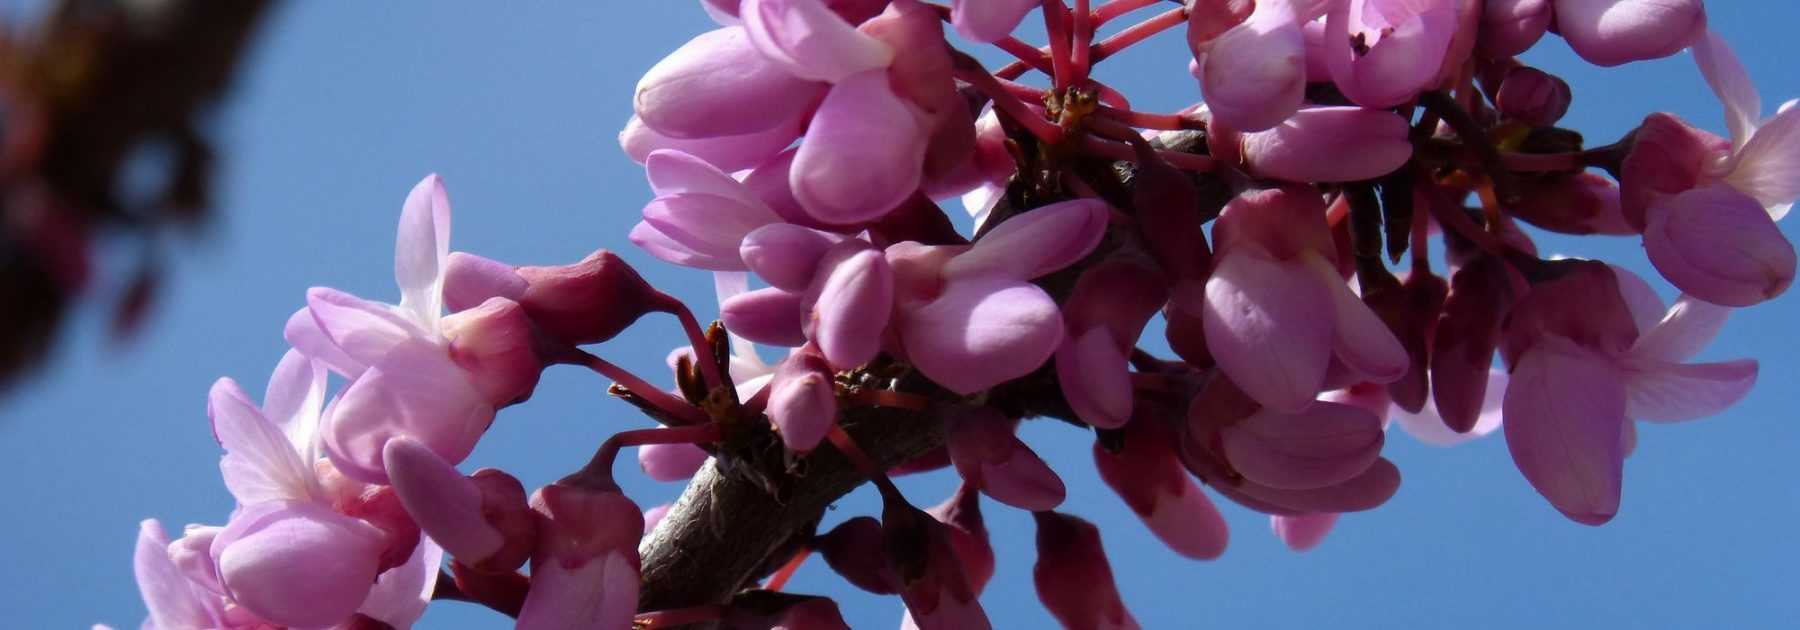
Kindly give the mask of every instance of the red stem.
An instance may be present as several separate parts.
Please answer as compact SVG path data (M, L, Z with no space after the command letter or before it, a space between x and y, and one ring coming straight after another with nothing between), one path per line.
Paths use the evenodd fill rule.
M562 483L571 483L586 487L613 490L618 489L611 473L619 452L624 447L658 444L696 444L719 442L722 436L717 423L678 427L639 429L623 431L615 434L606 440L583 468L563 479Z
M806 548L802 548L794 553L792 557L765 582L761 589L771 591L781 591L793 576L810 556L811 550Z
M1164 0L1110 0L1095 10L1093 14L1096 28L1112 20L1132 11L1157 4Z
M1131 46L1141 42L1163 31L1186 23L1187 19L1184 8L1176 8L1157 15L1132 26L1093 46L1092 62L1097 63Z
M712 345L707 342L704 331L690 309L685 304L671 297L672 305L670 309L679 319L693 349L695 362L699 365L702 376L709 382L709 389L729 385L729 383L719 371L717 358L712 351Z
M1048 75L1054 74L1053 63L1048 51L1034 47L1012 36L1008 36L992 43L997 47L1019 59L1019 63L1026 64L1029 68L1035 69Z
M1073 75L1070 32L1070 18L1067 7L1062 0L1042 0L1042 12L1051 51L1051 58L1053 66L1053 87L1060 91L1072 85Z
M709 423L710 419L704 412L685 401L649 383L632 373L594 354L578 350L574 350L575 355L579 364L614 381L632 393L673 418L683 420L690 424Z
M1079 81L1087 78L1091 67L1091 45L1095 30L1089 0L1076 0L1072 15L1072 61L1074 80Z
M1204 120L1194 116L1174 114L1161 114L1140 112L1101 105L1096 108L1094 114L1135 127L1166 130L1190 130L1205 129Z
M954 72L954 76L969 83L989 96L998 110L1005 112L1042 141L1052 144L1061 140L1063 133L1060 127L1052 124L1012 94L1010 90L996 77L977 67L970 69L959 63Z

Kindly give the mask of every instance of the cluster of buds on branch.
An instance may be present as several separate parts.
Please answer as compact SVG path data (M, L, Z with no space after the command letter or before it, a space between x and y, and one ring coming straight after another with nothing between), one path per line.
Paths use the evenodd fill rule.
M1683 421L1717 413L1744 397L1758 376L1755 360L1690 364L1735 309L1777 297L1793 281L1796 254L1775 223L1800 193L1799 114L1763 118L1759 95L1697 0L1074 0L956 0L702 0L719 27L685 43L644 75L620 143L646 170L653 194L629 240L661 260L714 273L723 322L709 327L606 250L566 267L518 267L449 249L449 199L435 176L418 184L402 209L396 257L397 305L316 287L284 328L290 345L259 410L229 378L214 387L209 408L236 508L224 527L193 526L173 542L149 520L138 544L137 571L154 627L409 627L432 598L473 601L517 618L519 628L838 628L846 625L829 598L780 593L794 570L815 553L858 589L901 596L907 628L989 628L978 597L994 571L981 497L1035 514L1039 555L1033 576L1046 607L1067 628L1132 628L1094 525L1062 512L1063 480L1014 433L1021 420L1047 415L1092 432L1097 473L1174 553L1202 560L1223 554L1229 533L1208 491L1269 517L1275 534L1297 551L1321 544L1340 514L1378 508L1398 491L1400 470L1381 454L1390 420L1427 443L1450 445L1501 430L1523 478L1568 519L1597 526L1616 516L1636 421ZM557 363L590 368L663 428L616 433L584 468L531 493L502 470L457 471L500 410L530 398L542 370ZM1564 80L1514 59L1552 32L1592 64L1610 66L1691 51L1728 113L1729 140L1658 113L1618 143L1589 149L1577 132L1555 126L1575 94ZM1175 113L1141 112L1093 74L1109 56L1165 31L1185 32L1203 104ZM1601 261L1541 257L1522 223L1565 234L1640 235L1651 264L1683 295L1666 307L1646 280ZM683 330L669 391L590 352L652 312L673 314ZM652 478L696 478L678 503L642 512L611 478L618 450L633 445ZM950 466L963 486L938 508L917 509L889 477ZM866 480L879 488L884 508L819 533L819 509ZM792 505L783 524L720 511L726 505ZM1167 359L1140 348L1145 327L1159 314L1167 321ZM992 71L957 46L992 44L1018 61ZM1050 40L1040 48L1011 35L1035 8ZM960 196L977 225L965 234L938 204ZM1151 8L1156 13L1100 39L1101 27ZM718 570L680 573L664 566L697 558ZM771 366L753 344L791 348Z

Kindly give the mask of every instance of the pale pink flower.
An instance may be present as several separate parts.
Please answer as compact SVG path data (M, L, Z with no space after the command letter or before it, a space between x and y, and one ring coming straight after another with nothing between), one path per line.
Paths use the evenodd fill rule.
M1512 373L1502 406L1509 450L1525 478L1560 511L1574 521L1595 526L1609 521L1619 510L1623 460L1629 448L1631 420L1682 421L1717 414L1747 395L1759 372L1754 359L1711 363L1684 363L1711 341L1730 310L1685 296L1666 312L1647 284L1628 272L1585 261L1555 280L1538 285L1515 306L1508 321L1503 348Z
M1554 0L1555 22L1558 31L1576 53L1591 63L1603 66L1617 66L1628 62L1661 58L1677 53L1702 36L1707 22L1703 0Z
M1411 101L1421 92L1432 88L1445 64L1460 23L1459 4L1456 0L1339 0L1327 18L1325 35L1327 64L1333 81L1344 95L1357 104L1372 108L1389 108Z

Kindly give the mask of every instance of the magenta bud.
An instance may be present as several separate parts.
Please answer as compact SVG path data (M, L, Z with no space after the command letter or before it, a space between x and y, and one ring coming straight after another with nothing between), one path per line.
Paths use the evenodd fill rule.
M1487 376L1497 347L1502 319L1515 300L1502 261L1488 255L1468 262L1454 273L1432 341L1429 359L1429 368L1433 402L1447 427L1462 434L1472 430L1478 419L1486 396Z
M886 560L882 524L872 517L862 516L847 520L813 541L814 547L833 570L856 587L875 594L893 594L899 591L899 579Z
M1037 526L1036 544L1038 556L1033 571L1034 581L1039 598L1064 627L1103 630L1135 629L1141 627L1125 608L1119 593L1097 529L1093 524L1073 516L1044 511L1033 513Z
M476 307L491 298L500 297L517 300L525 293L529 285L512 266L501 262L465 252L451 252L447 260L443 295L446 306L453 313Z
M1572 99L1571 87L1560 78L1532 67L1522 66L1511 70L1502 81L1495 98L1497 108L1502 115L1535 127L1551 127L1565 115Z
M619 492L558 483L543 487L533 494L530 504L537 524L538 541L531 560L531 584L518 617L518 629L534 630L561 628L628 628L637 609L641 560L636 548L644 532L643 514L635 504Z
M625 260L602 248L575 264L552 267L520 267L516 272L530 284L518 301L538 326L550 336L566 343L578 345L603 342L612 338L644 314L667 310L670 298L651 287Z
M721 305L721 318L726 328L737 335L754 342L772 345L795 347L806 343L806 336L801 327L804 296L800 293L786 291L775 287L768 287L739 294L725 300Z
M484 469L467 478L423 445L403 436L390 440L384 448L383 460L396 495L421 530L439 544L460 563L480 571L491 573L511 571L524 564L535 546L535 527L522 485L516 478L496 469Z
M803 292L812 281L821 259L831 247L845 240L845 236L786 223L773 223L749 232L739 247L739 254L748 268L773 286L788 291Z
M766 413L788 449L797 452L808 452L818 445L835 422L838 410L833 370L822 355L810 347L792 354L777 366L770 384Z
M470 382L495 407L527 399L533 391L545 364L536 351L537 345L531 320L517 302L501 297L494 297L474 308L453 313L442 320L441 330L450 343L450 358L471 375Z
M1052 510L1063 502L1066 491L1063 481L1026 445L1013 433L1017 423L989 407L964 407L952 419L948 447L953 462L958 472L966 482L999 501L1029 511Z

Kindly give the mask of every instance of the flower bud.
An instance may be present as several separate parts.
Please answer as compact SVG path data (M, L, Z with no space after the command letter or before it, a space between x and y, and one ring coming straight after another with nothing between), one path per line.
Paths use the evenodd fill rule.
M447 260L443 295L446 307L453 313L476 307L493 297L501 297L517 301L525 292L529 285L512 266L501 262L465 252L451 252Z
M522 485L514 477L495 469L484 469L467 478L422 445L410 439L398 438L389 441L384 449L383 458L393 489L419 527L459 562L477 570L492 573L511 571L524 564L535 546L535 527Z
M1039 598L1050 612L1067 628L1089 628L1097 630L1134 630L1140 626L1125 608L1119 593L1097 529L1094 525L1077 517L1046 511L1033 513L1037 526L1037 561L1033 570L1034 581Z
M640 558L636 548L644 532L643 515L634 503L617 491L605 491L560 483L540 488L529 501L537 519L538 542L531 563L531 586L518 617L518 629L541 630L568 628L628 628L638 605Z
M597 343L609 340L646 313L667 310L670 298L651 287L625 260L602 248L575 264L552 267L520 267L516 272L530 284L517 300L539 328L552 337L564 342L577 345Z
M881 523L872 517L861 516L847 520L815 539L813 545L833 570L855 586L869 592L884 595L897 593L900 586L899 578L886 560Z
M1029 511L1050 510L1061 504L1066 493L1062 480L1025 444L1015 435L1016 421L1007 418L991 407L962 407L952 418L948 443L950 455L958 472L966 482L999 501Z
M1635 61L1655 59L1672 55L1687 47L1705 33L1707 21L1703 0L1559 0L1554 3L1556 28L1579 56L1593 64L1609 67Z
M1643 244L1652 264L1679 289L1698 298L1723 306L1742 307L1754 305L1780 295L1792 284L1796 269L1796 251L1759 201L1725 184L1685 192L1650 206Z
M1521 66L1508 73L1501 83L1495 98L1496 106L1502 115L1534 127L1551 127L1565 115L1572 99L1571 89L1567 83L1560 78L1535 68Z
M271 501L244 507L216 538L211 548L222 581L233 600L258 617L279 626L324 627L344 621L362 604L379 572L379 557L388 537L372 525L308 501Z
M691 40L652 67L638 83L633 103L636 115L651 129L670 138L688 139L751 134L775 127L802 114L825 93L827 85L801 79L760 54L743 27L728 27L706 32Z
M769 386L769 394L766 412L788 450L802 453L812 451L835 423L838 410L833 370L823 357L810 346L792 354L778 365Z

